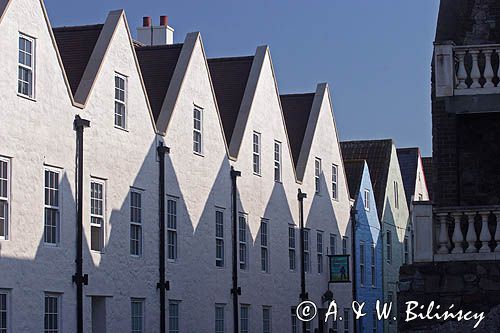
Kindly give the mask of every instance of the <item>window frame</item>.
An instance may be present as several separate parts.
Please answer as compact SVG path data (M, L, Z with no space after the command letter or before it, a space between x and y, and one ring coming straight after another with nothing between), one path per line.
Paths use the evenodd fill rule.
M250 332L250 305L246 304L240 304L240 333L246 333ZM247 311L246 312L246 319L243 315L244 311L243 310ZM244 321L246 321L246 325L244 325ZM244 326L246 326L246 329L244 329Z
M226 323L225 318L225 305L227 304L217 303L216 303L214 308L215 312L215 322L214 320L215 326L215 333L224 333L226 326L225 328ZM222 320L222 330L218 329L218 322L220 323ZM219 312L220 313L222 313L222 318L218 317L218 313L217 309L218 310L222 310L222 312Z
M365 267L366 259L366 252L365 243L364 241L360 241L359 246L359 256L360 276L360 285L365 287L366 283L366 265Z
M253 174L259 176L261 176L262 171L261 154L261 148L262 144L261 137L261 133L257 132L258 131L253 131L252 140L252 151L253 161L252 159L253 167ZM257 142L256 140L257 137Z
M166 215L167 223L166 227L167 235L167 261L171 262L175 262L179 259L178 238L178 215L178 198L173 196L167 196L166 200L167 200L166 208L167 210ZM174 211L169 210L173 207L176 210ZM170 243L172 239L173 243ZM170 205L172 202L173 206ZM169 237L172 236L172 238Z
M410 249L409 238L408 236L404 236L403 247L403 263L406 264L410 264Z
M62 312L61 314L62 306L62 294L58 293L46 292L44 294L44 333L54 333L63 332L62 323ZM47 328L47 316L53 315L55 314L56 316L57 328ZM57 303L56 304L56 308L57 312L48 312L47 305L47 299L55 299Z
M129 200L130 208L130 256L138 258L142 258L143 254L143 222L142 224L143 218L142 214L143 206L143 191L133 188L129 191L130 195L130 202ZM132 232L133 228L137 228L139 231L139 239L132 239ZM139 206L134 206L133 198L134 194L139 196ZM134 221L134 209L138 211L139 217L139 221ZM137 242L137 247L138 253L133 253L133 249L132 242Z
M289 259L289 267L290 271L296 271L297 267L296 254L296 229L294 225L289 225L288 228L288 239Z
M398 209L399 209L400 205L399 204L399 189L398 182L396 181L394 181L394 196L395 208Z
M141 298L131 298L131 332L134 333L142 333L146 331L145 328L146 321L145 318L145 299ZM134 304L139 304L141 313L140 312L140 317L136 316L134 316ZM139 329L134 329L134 321L135 317L140 319L140 324L141 328L138 330Z
M323 252L324 254L323 247L324 244L323 239L323 231L318 230L317 233L317 243L316 241L317 249L317 273L321 275L324 271Z
M265 273L269 273L270 272L269 251L269 220L265 218L261 218L260 230L259 235L260 235L261 249L261 272Z
M18 64L17 87L17 95L31 100L35 100L35 94L36 62L36 38L33 37L19 31L18 38ZM21 38L31 43L31 54L25 51L20 49L19 42ZM19 72L21 69L26 70L31 74L31 92L30 89L30 81L25 81L19 78ZM21 52L30 55L31 59L31 66L26 65L21 63L19 57ZM28 90L30 93L26 94L19 90L19 83L28 83Z
M10 290L6 289L0 289L0 296L3 296L5 299L5 309L0 308L0 317L2 312L5 313L5 319L6 317L5 325L4 327L0 327L0 330L5 330L5 332L11 332L10 321L11 321L10 312ZM0 300L0 306L2 303L0 298Z
M107 205L106 198L106 183L104 180L92 177L90 180L90 228L91 226L90 245L91 251L97 253L104 253L105 245L105 231L107 213L106 212ZM92 249L92 227L96 228L100 228L99 236L101 248L98 250ZM92 212L93 206L92 204L93 200L102 200L102 214L100 215ZM92 185L94 184L98 185L102 187L102 198L93 198L92 196L93 190ZM101 223L100 227L97 223L93 223L93 219L101 219Z
M280 141L276 140L274 142L274 181L280 183L282 182L282 144Z
M216 267L221 268L225 268L225 253L224 230L224 209L220 208L216 208L215 213L215 226L216 256L215 254L216 262ZM221 249L220 256L219 255L219 248ZM221 231L221 233L218 232Z
M262 321L263 333L272 333L272 307L270 306L263 306L262 309ZM267 331L266 329L266 321L268 326ZM268 315L267 320L266 317L266 312Z
M11 197L11 183L12 179L11 174L11 159L1 156L0 157L0 162L5 163L6 167L6 178L0 178L0 182L4 180L6 184L5 188L6 192L6 196L0 197L0 201L4 202L5 206L5 214L3 230L3 236L0 236L0 241L8 241L10 238L10 219Z
M344 328L343 327L344 333L349 333L350 331L350 313L351 309L349 308L344 308L343 314L343 318Z
M321 193L321 181L320 176L321 178L322 163L321 158L317 157L315 157L314 163L314 167L315 193L316 195L320 195Z
M338 185L338 165L336 164L332 164L332 200L338 201L339 200Z
M180 320L180 303L182 303L178 300L174 300L170 299L172 300L168 300L168 332L171 333L178 333L181 331L180 326L181 321ZM171 326L173 319L174 321L175 319L177 328L170 327L172 326L172 324ZM175 307L175 308L177 312L175 316L172 313L172 306Z
M303 242L304 262L301 264L304 266L304 270L307 274L311 272L311 268L310 247L310 229L304 228L303 231Z
M204 109L194 104L193 109L193 153L202 156L204 152L203 145L204 142L203 137L203 129ZM200 116L198 120L196 117L196 112L198 111ZM196 141L196 134L199 134L199 142ZM196 128L196 124L197 120L199 123L199 129ZM196 150L195 147L198 143L199 147L199 151Z
M364 207L365 211L370 211L370 190L368 189L364 189Z
M376 284L376 248L374 243L372 243L370 249L371 247L371 286L375 288Z
M238 245L239 269L246 272L249 268L248 237L247 233L248 217L245 213L238 213Z
M128 77L120 73L115 72L114 79L115 77L114 94L114 127L123 130L127 130L128 120ZM123 106L123 114L117 114L117 105ZM117 99L117 92L123 92L123 100ZM123 89L117 85L117 79L123 81ZM122 121L122 124L117 124L117 116L121 117Z
M61 179L61 170L53 167L44 166L43 172L44 176L44 217L43 226L44 224L43 242L44 246L53 247L60 247L61 223L61 191L60 187ZM55 226L51 226L47 225L47 210L54 212L56 217ZM47 229L48 227L55 228L55 242L48 242L47 239L48 238ZM47 200L51 201L51 197L49 194L49 200L47 197L47 191L51 192L52 191L57 194L55 201L57 201L57 206L51 203L47 204ZM55 187L51 187L50 188L51 184L47 185L47 174L48 172L50 177L52 174L56 176L56 184L54 184ZM49 184L52 179L49 178Z
M392 262L392 231L390 230L386 230L386 262L389 264L393 263Z
M330 234L329 243L330 255L335 255L337 252L336 248L337 246L337 234L331 233Z
M342 239L342 253L343 255L347 255L348 253L348 238L347 236L343 236Z

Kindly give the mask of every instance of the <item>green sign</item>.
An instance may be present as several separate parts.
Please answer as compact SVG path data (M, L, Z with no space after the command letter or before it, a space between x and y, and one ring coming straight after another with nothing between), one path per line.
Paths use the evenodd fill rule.
M330 283L337 283L350 282L349 267L349 255L329 255L330 271Z

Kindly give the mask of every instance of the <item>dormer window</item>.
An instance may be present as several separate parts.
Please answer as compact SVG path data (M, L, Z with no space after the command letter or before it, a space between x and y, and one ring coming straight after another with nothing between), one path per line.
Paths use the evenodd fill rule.
M115 115L114 126L123 129L127 128L126 127L126 77L122 75L116 73L115 76Z
M34 39L25 35L21 34L19 37L19 44L18 67L18 94L31 98L35 97L34 96L34 91L33 87L34 77Z

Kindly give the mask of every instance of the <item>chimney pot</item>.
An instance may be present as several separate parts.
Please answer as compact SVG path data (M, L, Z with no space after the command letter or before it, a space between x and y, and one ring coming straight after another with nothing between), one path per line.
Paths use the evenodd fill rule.
M163 15L161 16L160 17L160 26L168 26L168 16Z
M151 25L151 17L147 16L146 16L144 17L143 18L143 27L150 27Z

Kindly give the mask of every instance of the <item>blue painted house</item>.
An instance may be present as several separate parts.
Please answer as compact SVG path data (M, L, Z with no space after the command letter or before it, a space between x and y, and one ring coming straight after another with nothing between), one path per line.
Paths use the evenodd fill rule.
M381 332L383 331L383 323L377 320L375 315L376 311L375 305L377 300L383 300L382 277L382 245L380 229L380 225L375 202L375 198L368 166L365 160L345 160L344 165L349 187L350 194L354 201L355 219L353 226L354 242L353 246L354 266L354 293L353 298L361 303L365 302L364 310L368 314L357 322L357 332Z

